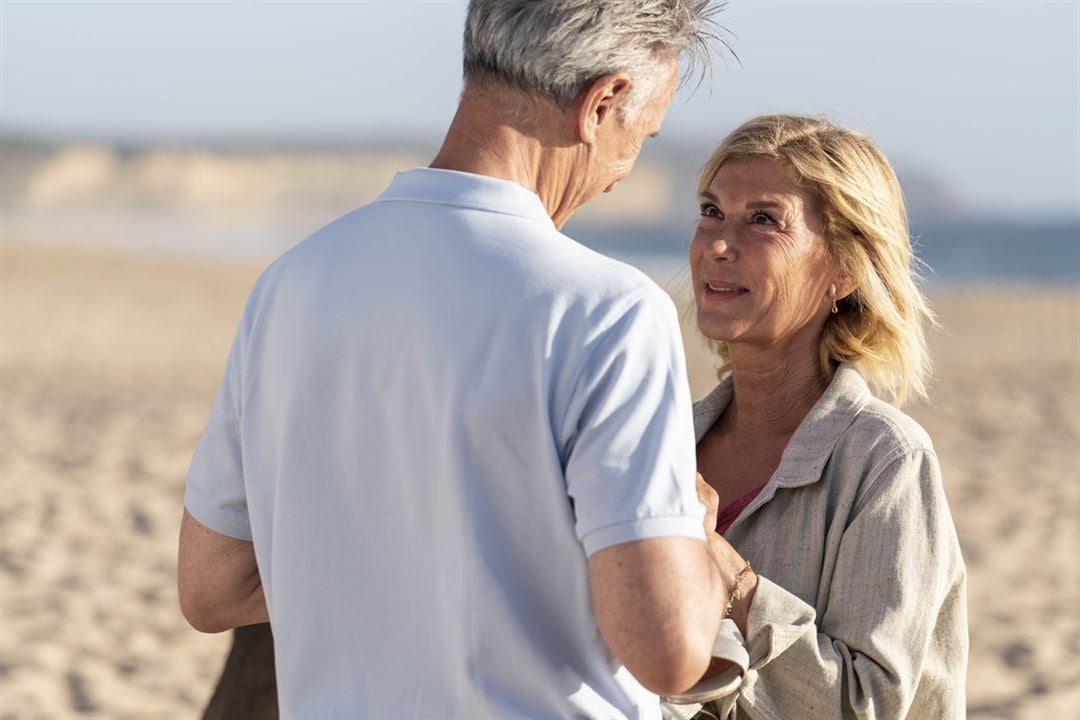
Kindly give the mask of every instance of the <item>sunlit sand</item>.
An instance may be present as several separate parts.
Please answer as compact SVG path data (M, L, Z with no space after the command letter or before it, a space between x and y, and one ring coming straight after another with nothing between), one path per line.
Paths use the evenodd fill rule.
M228 636L203 636L187 627L178 610L174 591L174 560L184 475L210 404L247 291L259 272L254 266L222 266L38 248L5 236L0 261L0 474L0 714L4 717L194 718L208 697L228 647ZM932 402L911 410L935 438L970 575L971 658L968 691L971 718L1067 718L1080 706L1080 460L1080 290L1026 291L984 288L931 293L946 329L932 338L938 371ZM702 396L712 385L711 359L699 340L688 331L688 360L694 396Z

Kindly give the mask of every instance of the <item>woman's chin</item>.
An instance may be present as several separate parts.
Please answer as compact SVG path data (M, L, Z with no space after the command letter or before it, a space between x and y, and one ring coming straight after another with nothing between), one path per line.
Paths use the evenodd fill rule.
M708 341L722 343L730 345L732 343L738 341L738 335L734 333L726 333L706 332L702 331L702 333Z
M728 323L704 322L699 319L697 325L700 332L710 341L729 343L738 338L740 333L737 328Z

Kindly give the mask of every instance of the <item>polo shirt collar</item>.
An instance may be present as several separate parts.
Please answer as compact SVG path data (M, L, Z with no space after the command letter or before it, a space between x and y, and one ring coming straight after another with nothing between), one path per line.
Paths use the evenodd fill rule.
M780 463L762 495L772 495L770 488L792 488L811 484L820 478L825 465L843 434L872 397L866 382L854 367L845 363L838 367L829 386L799 425L784 451ZM733 394L732 378L729 374L710 394L694 405L695 438L699 441L718 419L731 401Z
M554 224L537 194L512 181L476 174L435 168L417 168L396 173L389 187L374 202L407 201L445 205L517 216L535 220L553 228Z

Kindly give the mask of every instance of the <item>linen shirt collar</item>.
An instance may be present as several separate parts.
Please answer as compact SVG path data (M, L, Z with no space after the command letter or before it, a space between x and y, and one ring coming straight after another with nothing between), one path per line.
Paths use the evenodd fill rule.
M872 397L866 382L854 367L845 363L838 367L830 384L799 425L784 451L779 465L767 484L765 495L772 496L770 488L792 488L811 484L820 478L825 465L843 434ZM728 374L711 393L694 405L695 436L698 442L719 418L731 401L733 394L732 378Z
M512 181L476 174L435 168L415 168L410 170L396 173L390 185L374 202L389 202L400 201L438 204L517 216L535 220L554 229L554 224L537 194Z

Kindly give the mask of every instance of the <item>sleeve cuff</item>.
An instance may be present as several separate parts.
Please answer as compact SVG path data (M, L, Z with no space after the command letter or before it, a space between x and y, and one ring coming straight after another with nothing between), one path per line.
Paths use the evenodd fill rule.
M764 577L759 576L747 623L747 647L749 654L751 670L756 670L782 653L807 632L816 632L816 614L814 608L795 595Z
M213 504L201 497L189 484L185 490L184 505L188 512L199 522L208 528L220 534L249 542L253 540L249 521L245 516Z
M644 518L612 524L590 531L581 538L586 555L590 557L598 551L617 545L639 540L663 537L685 537L704 541L705 536L701 518L681 515Z

